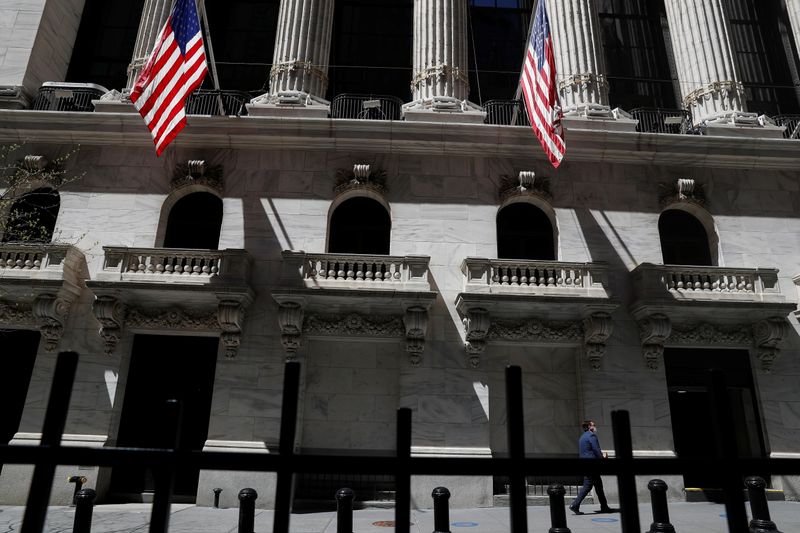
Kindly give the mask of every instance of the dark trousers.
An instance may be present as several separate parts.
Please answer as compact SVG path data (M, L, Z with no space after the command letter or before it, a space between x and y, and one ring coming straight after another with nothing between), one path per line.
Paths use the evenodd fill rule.
M604 493L602 480L600 476L585 476L583 484L577 496L570 506L572 508L578 508L590 490L594 487L598 502L599 502L602 510L608 507L607 499Z

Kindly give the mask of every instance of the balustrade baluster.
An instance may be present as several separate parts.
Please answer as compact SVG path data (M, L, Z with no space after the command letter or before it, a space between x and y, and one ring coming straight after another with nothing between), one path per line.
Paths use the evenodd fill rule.
M347 281L351 281L355 279L355 272L354 265L352 261L347 261L344 265L344 269L346 273L346 279Z
M512 285L519 285L518 266L514 266L509 268L509 283Z
M364 277L364 271L366 268L366 264L362 262L358 262L356 265L356 280L361 281L363 281Z
M529 281L529 269L525 267L521 267L520 285L525 286L527 286Z

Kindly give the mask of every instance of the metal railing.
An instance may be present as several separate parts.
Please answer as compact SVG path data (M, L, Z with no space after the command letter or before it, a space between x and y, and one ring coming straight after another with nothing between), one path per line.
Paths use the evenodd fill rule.
M106 88L95 84L87 83L45 82L40 88L32 106L32 110L61 111L90 112L95 111L91 100L96 100L108 92Z
M771 117L777 126L786 126L783 136L788 139L800 139L800 115L792 115L787 114L783 115L778 115Z
M57 359L39 446L0 445L0 463L35 465L20 533L42 533L57 465L135 466L152 469L156 481L151 514L150 533L167 533L174 482L177 469L185 467L213 470L276 472L276 485L273 533L289 533L292 479L295 474L314 473L388 474L395 476L395 532L409 533L411 475L450 475L508 476L510 489L510 532L527 533L526 475L616 475L618 482L622 533L641 532L635 476L656 473L678 475L689 473L713 476L719 481L725 498L727 524L730 533L748 533L748 519L745 508L742 478L753 473L800 475L800 459L744 458L738 457L735 440L728 435L734 419L723 374L716 370L706 375L714 417L716 456L702 459L669 459L633 458L630 418L627 411L611 412L615 458L607 460L589 461L581 459L526 458L525 454L522 373L519 367L509 366L505 370L508 458L428 458L411 456L412 412L410 408L398 408L395 456L342 456L298 454L294 451L299 393L300 363L286 362L282 397L279 453L197 451L182 448L179 443L180 405L176 400L167 401L165 413L174 432L169 441L175 443L171 449L107 448L88 448L61 445L79 358L76 352L62 352Z
M526 110L522 100L515 100L489 100L483 104L486 114L485 123L496 125L509 125L530 126Z
M402 100L394 96L382 95L366 95L345 93L336 96L331 100L330 114L331 118L346 119L385 120L401 120Z
M188 96L186 103L186 113L190 115L235 116L247 115L247 110L245 105L253 98L247 93L239 91L227 90L212 90L198 89ZM222 105L222 109L220 109L220 101Z
M699 131L693 126L693 122L691 114L688 110L656 108L637 108L630 111L630 114L639 121L636 130L640 132L655 133L682 134L699 134Z

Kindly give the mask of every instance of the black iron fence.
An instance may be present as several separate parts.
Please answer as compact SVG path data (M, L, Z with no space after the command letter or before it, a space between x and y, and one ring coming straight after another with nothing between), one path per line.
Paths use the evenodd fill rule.
M166 411L174 423L165 427L175 428L173 449L100 448L92 449L61 445L78 359L76 352L63 352L58 357L39 446L0 446L0 463L35 465L20 533L42 533L56 466L75 464L108 467L134 465L152 470L156 481L151 514L150 532L168 532L171 499L176 470L182 467L206 469L273 472L277 474L273 532L289 533L292 477L297 474L318 473L342 473L395 476L395 532L409 533L411 475L457 475L508 476L510 489L510 532L527 533L526 475L549 476L606 475L618 477L622 533L641 532L635 476L655 474L680 475L690 472L707 474L719 480L725 499L727 524L730 533L749 533L742 478L753 473L800 475L800 459L750 459L737 457L735 441L728 435L733 419L723 374L709 371L708 382L716 430L716 457L703 459L633 459L630 422L627 410L611 413L615 458L602 461L590 461L578 459L526 458L525 451L523 415L522 374L519 367L507 367L506 372L506 406L509 455L503 458L431 458L411 457L411 409L398 409L396 452L394 457L307 455L294 453L293 445L296 431L300 368L297 362L287 363L285 369L278 454L207 452L182 449L176 436L180 422L180 405L175 401L167 402ZM564 509L563 487L555 486L548 490L554 520L562 521ZM753 510L767 505L759 500Z
M59 111L94 112L92 100L100 99L108 90L98 85L87 83L66 83L45 82L40 88L32 106L32 110Z
M800 139L800 115L791 115L786 114L782 115L778 115L771 117L777 126L786 126L783 134L784 138L791 139Z
M401 120L402 99L393 96L383 95L368 95L344 93L334 97L331 102L330 114L331 118L346 119L389 120Z
M253 98L247 93L239 91L225 90L209 90L199 89L190 94L186 102L186 113L190 115L223 115L227 116L232 115L239 116L246 115L247 111L245 105Z
M687 110L675 109L651 108L637 108L630 111L633 118L639 120L636 130L640 132L655 133L684 134L699 134L699 130L694 127L691 113Z
M496 125L513 125L530 126L530 124L523 100L488 100L483 106L486 113L485 123Z

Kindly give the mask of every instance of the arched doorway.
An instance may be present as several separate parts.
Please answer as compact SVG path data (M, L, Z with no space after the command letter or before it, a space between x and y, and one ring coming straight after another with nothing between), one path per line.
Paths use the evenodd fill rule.
M713 265L708 235L704 226L696 217L689 213L679 209L670 209L661 214L658 223L663 260L663 264L706 266Z
M499 212L496 219L497 235L498 259L556 260L555 242L553 226L550 219L543 210L527 202L517 202L503 207Z
M371 198L359 196L346 200L337 206L330 217L328 247L328 253L343 253L381 255L388 255L390 251L391 220L387 209L379 202Z
M216 195L206 192L195 192L183 197L177 201L170 211L168 218L163 247L170 248L203 249L210 249L214 250L218 248L222 221L223 209L222 200Z

